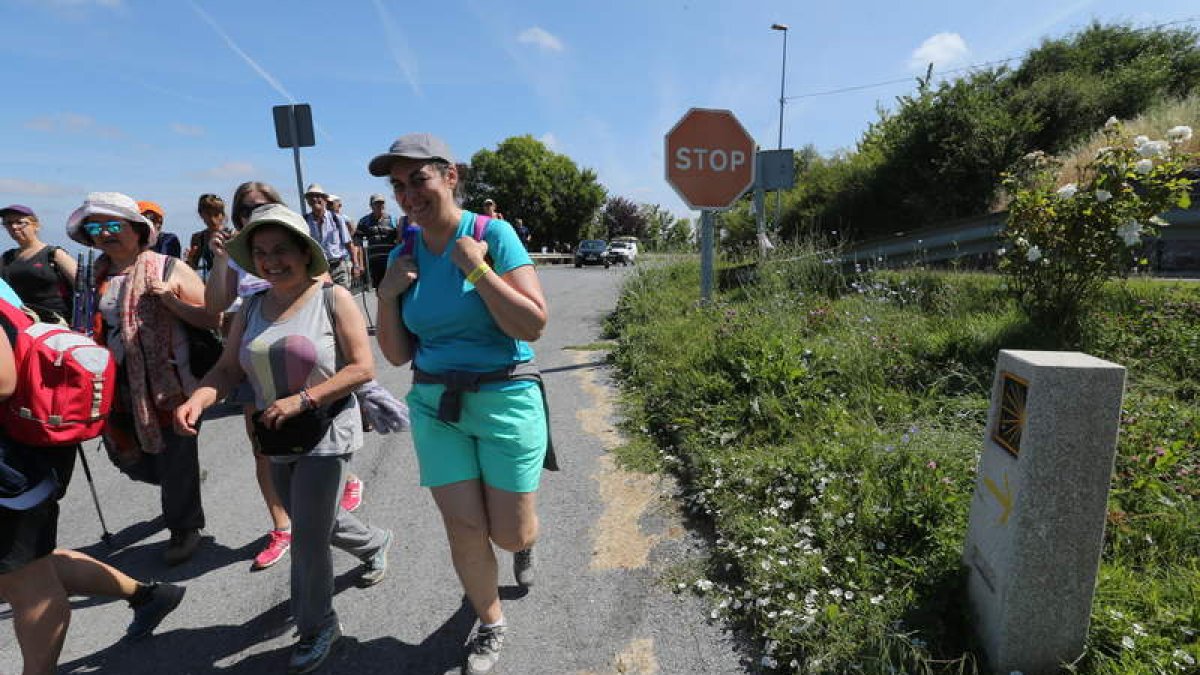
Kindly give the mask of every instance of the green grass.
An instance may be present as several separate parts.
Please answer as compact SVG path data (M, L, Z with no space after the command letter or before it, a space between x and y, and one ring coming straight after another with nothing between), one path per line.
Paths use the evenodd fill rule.
M916 271L847 278L802 251L788 261L764 265L753 275L730 276L711 305L697 303L698 268L693 262L643 271L629 282L607 327L617 344L611 354L623 380L624 410L635 439L622 452L631 465L677 473L691 513L712 521L716 539L709 566L681 585L712 600L713 618L739 624L760 642L764 671L828 673L975 673L982 659L966 629L959 562L996 355L999 348L1054 348L1053 340L1028 322L1004 291L1001 277ZM1189 658L1200 662L1200 409L1200 294L1195 287L1139 282L1107 290L1105 307L1086 322L1083 350L1127 365L1129 378L1102 568L1086 655L1075 668L1084 673L1187 672Z

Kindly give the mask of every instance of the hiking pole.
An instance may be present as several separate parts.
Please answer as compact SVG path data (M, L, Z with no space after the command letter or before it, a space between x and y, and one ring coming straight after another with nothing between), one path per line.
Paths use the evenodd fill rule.
M371 289L371 285L369 249L370 244L365 242L363 247L368 249L368 255L365 262L366 269L362 272L363 280L362 278L363 291L361 294L361 300L368 323L368 335L375 335L377 331L369 310L366 297L367 293Z
M91 471L81 442L77 447L78 452L90 490L91 494L102 528L101 540L112 549L114 547L112 540L113 536L108 529L104 518Z

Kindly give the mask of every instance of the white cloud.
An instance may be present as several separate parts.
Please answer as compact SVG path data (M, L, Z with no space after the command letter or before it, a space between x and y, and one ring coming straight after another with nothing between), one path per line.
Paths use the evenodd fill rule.
M192 125L179 122L172 122L169 127L174 133L186 136L191 136L196 137L204 135L206 131L204 127L197 125Z
M563 51L564 47L561 41L557 37L538 26L534 26L521 32L518 37L518 42L524 44L530 44L536 46L545 51Z
M545 132L538 140L549 149L557 152L559 148L559 141L553 132Z
M209 169L193 172L190 177L201 179L210 179L225 180L250 177L258 172L257 168L249 162L231 161Z
M7 194L25 196L48 197L72 195L79 193L79 188L59 184L31 181L23 179L0 177L0 194Z
M76 113L57 113L59 114L40 116L26 121L23 126L27 129L49 133L86 134L108 139L120 139L125 137L125 133L117 127L99 124L93 117Z
M946 69L965 64L970 55L970 51L964 39L957 33L942 32L934 35L926 39L911 55L909 61L910 70L923 71L932 63L936 70Z

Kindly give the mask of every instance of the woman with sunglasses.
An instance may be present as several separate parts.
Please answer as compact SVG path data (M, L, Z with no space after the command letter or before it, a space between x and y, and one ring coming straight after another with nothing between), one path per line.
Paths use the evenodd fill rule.
M0 258L0 277L9 283L26 305L36 313L42 322L66 325L72 315L72 295L77 266L76 261L62 248L45 244L39 239L40 222L33 210L24 205L14 204L0 210L5 229L17 244L18 248L7 250Z
M110 349L117 364L116 398L102 439L116 466L133 479L160 485L163 517L171 536L163 558L171 566L187 561L197 549L205 519L202 507L196 437L177 434L172 427L172 412L197 386L188 364L187 336L182 322L209 329L216 323L203 307L203 284L195 271L175 259L148 250L154 239L154 229L130 196L113 192L94 192L68 218L67 233L73 240L102 251L94 267L96 303L95 338Z

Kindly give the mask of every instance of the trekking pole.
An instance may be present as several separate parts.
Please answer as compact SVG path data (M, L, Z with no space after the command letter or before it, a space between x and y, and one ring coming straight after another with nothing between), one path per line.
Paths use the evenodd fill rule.
M114 547L112 541L113 535L109 531L106 524L98 497L90 467L83 449L83 444L77 446L79 455L90 490L91 494L102 528L101 540L110 547Z
M372 281L371 276L369 252L369 243L364 242L364 248L368 248L365 264L366 269L363 272L363 277L362 281L363 291L361 295L361 300L368 323L368 335L375 335L377 331L367 304L367 292L371 290L371 285Z

